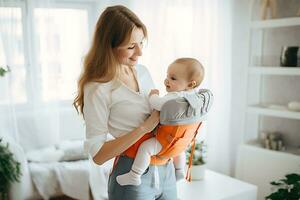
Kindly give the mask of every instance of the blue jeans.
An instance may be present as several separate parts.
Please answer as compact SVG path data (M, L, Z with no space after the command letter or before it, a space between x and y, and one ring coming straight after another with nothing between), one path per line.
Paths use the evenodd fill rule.
M129 172L133 163L133 159L125 156L120 156L120 157L109 178L108 187L108 194L109 200L176 200L177 198L176 181L174 169L173 162L169 162L165 165L157 166L158 168L159 176L160 180L159 189L154 187L154 166L150 165L141 177L141 181L142 181L141 185L137 186L129 185L123 186L119 185L116 181L116 176Z

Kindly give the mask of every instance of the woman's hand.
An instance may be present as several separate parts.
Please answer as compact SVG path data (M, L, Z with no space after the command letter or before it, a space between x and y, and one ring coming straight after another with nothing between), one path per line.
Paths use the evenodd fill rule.
M144 122L141 126L141 127L146 133L150 132L158 125L160 117L159 111L154 110L151 114Z
M120 137L118 137L112 140L106 141L99 151L97 153L93 158L94 162L100 165L112 158L119 155L135 143L145 134L152 131L157 125L159 122L159 111L153 111L149 117L137 128L127 134L124 135Z

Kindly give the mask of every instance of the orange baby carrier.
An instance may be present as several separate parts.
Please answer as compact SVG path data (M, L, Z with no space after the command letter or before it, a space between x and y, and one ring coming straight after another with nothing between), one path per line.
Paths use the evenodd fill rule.
M210 90L202 89L197 92L185 95L185 96L167 101L162 107L160 113L160 123L154 131L146 134L133 145L126 150L123 154L131 158L135 158L138 149L141 143L152 137L156 137L162 146L162 150L156 155L151 157L151 165L162 165L167 163L172 158L185 151L190 144L192 145L191 154L188 167L186 179L189 181L191 180L190 172L195 146L195 139L203 120L210 108L213 96Z
M151 157L151 165L164 165L172 158L179 155L181 153L186 150L186 148L192 143L192 148L191 155L189 159L188 169L186 179L190 181L190 172L195 146L195 140L198 130L202 123L197 123L186 125L160 125L156 128L155 132L156 138L162 146L162 150L156 155ZM124 152L123 154L131 158L135 158L138 149L141 143L150 138L153 137L153 133L148 133L145 135L133 145Z

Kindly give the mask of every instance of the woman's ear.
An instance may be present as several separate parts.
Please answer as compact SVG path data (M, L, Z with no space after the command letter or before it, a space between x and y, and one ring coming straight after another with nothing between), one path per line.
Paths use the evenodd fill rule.
M196 81L192 80L194 81L192 81L187 85L191 88L194 88L196 85Z

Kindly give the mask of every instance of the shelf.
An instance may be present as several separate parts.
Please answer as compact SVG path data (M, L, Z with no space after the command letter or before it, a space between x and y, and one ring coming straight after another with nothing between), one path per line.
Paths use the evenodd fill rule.
M248 45L245 51L245 56L247 55L246 77L244 90L246 90L244 103L246 103L246 111L244 111L245 116L243 120L244 124L244 128L241 132L243 135L243 142L239 147L236 164L236 176L240 179L258 186L258 192L257 199L263 199L270 194L271 181L282 179L286 174L299 171L300 161L300 150L298 146L299 134L296 134L299 129L300 112L289 110L287 101L297 100L299 96L297 92L300 75L300 67L284 67L280 66L280 59L282 46L298 46L298 34L300 26L300 16L262 20L259 19L261 13L256 9L261 8L257 1L253 1L248 24L250 25L247 39ZM285 151L278 151L264 148L263 141L259 140L262 131L271 132L282 132L283 141L284 145L295 145L293 146L285 146ZM286 8L282 8L278 10L281 16L283 13L296 13L291 9L297 8L299 4L288 2ZM276 105L280 97L285 105ZM247 141L250 137L257 140ZM295 92L290 91L291 87ZM288 11L284 9L291 8ZM253 105L248 104L253 103Z
M249 69L249 73L253 74L264 75L277 75L294 76L299 76L300 74L300 67L290 67L272 66L250 66Z
M255 29L272 28L286 27L291 26L299 26L300 24L300 17L292 17L294 18L289 18L275 19L267 20L253 21L251 24L251 28Z
M258 140L253 140L245 143L245 145L249 146L250 147L254 148L258 151L263 151L267 153L275 154L285 156L296 156L300 158L300 150L295 147L289 147L291 146L286 147L286 150L282 151L277 151L264 148L259 142Z
M300 112L291 111L287 110L281 110L271 109L265 106L255 105L257 106L248 106L247 112L257 114L268 116L277 117L283 118L294 119L300 120Z
M287 174L294 172L299 172L300 160L300 156L290 153L286 151L285 152L269 150L262 147L261 145L253 143L245 143L239 146L239 153L237 158L236 173L236 177L244 181L257 185L259 189L257 199L265 199L264 197L270 194L270 182L274 180L279 180L283 178Z

